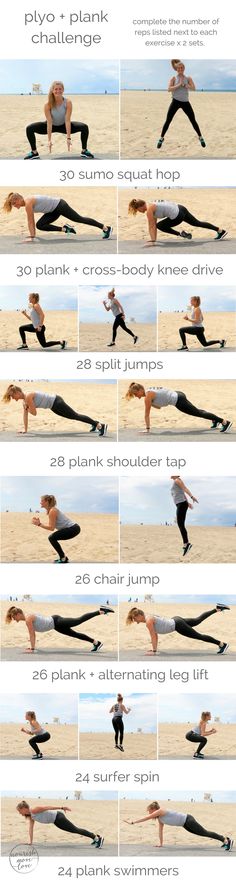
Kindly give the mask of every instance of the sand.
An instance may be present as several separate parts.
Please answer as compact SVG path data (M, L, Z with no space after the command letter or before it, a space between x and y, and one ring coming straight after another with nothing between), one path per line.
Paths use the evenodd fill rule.
M63 804L67 805L71 810L67 812L67 816L75 825L103 835L107 844L117 843L118 831L118 805L116 801L108 799L101 800L65 800L65 794L56 799L50 796L46 797L38 794L34 799L31 795L28 800L31 808L41 805L54 805L59 807ZM2 798L2 839L15 845L27 841L28 835L28 828L27 821L15 810L18 803L23 797L27 802L27 792L23 795L19 792L15 798ZM63 849L68 843L75 842L78 850L83 846L91 845L91 841L85 837L63 831L53 825L47 825L35 822L34 833L34 842L35 846L51 843L58 847L60 843L63 855Z
M167 92L131 91L121 91L121 158L137 158L165 160L167 158L193 158L197 159L216 158L235 158L236 142L235 128L233 123L235 102L235 94L226 92L212 93L190 93L190 101L193 107L197 121L206 141L206 149L201 147L198 137L184 113L180 110L176 115L166 135L160 151L156 147L171 99L171 95Z
M136 651L136 661L139 654L144 654L152 649L150 636L145 624L126 626L126 618L132 604L124 602L120 602L120 650ZM231 653L236 652L236 607L232 607L231 611L219 612L212 615L196 628L197 632L207 634L222 641L228 641ZM159 635L158 646L160 653L170 650L170 655L184 651L187 655L192 652L196 652L200 656L210 653L214 657L218 649L215 645L191 639L174 632L170 634ZM180 603L176 599L176 603L155 603L145 602L143 607L146 615L154 615L158 613L161 617L171 618L175 615L184 618L196 618L201 614L214 608L215 602L205 604ZM217 660L222 660L221 656L217 656Z
M118 158L119 142L118 95L66 95L73 103L72 119L86 122L89 127L90 132L88 148L95 156L99 154L104 158ZM0 95L0 116L7 120L7 128L2 129L0 141L0 158L17 158L21 159L31 150L25 132L26 125L35 121L45 121L43 110L47 97L43 95L39 96ZM51 156L48 152L47 136L37 136L37 146L41 159L47 159L60 154L67 157L71 161L75 155L80 157L81 142L79 133L72 136L72 152L67 152L66 136L59 133L53 133L52 141L53 145Z
M119 327L115 347L108 350L107 353L120 352L127 352L131 351L140 352L148 352L157 350L157 331L155 325L150 323L142 324L126 319L127 325L138 337L138 342L134 345L133 340ZM80 323L79 332L79 345L80 351L102 352L104 350L106 351L108 345L112 339L112 322L95 324L90 323Z
M135 734L125 733L124 738L124 753L122 753L114 747L114 736L111 726L111 734L105 733L88 733L80 732L79 749L79 755L80 759L109 759L119 761L122 757L122 760L133 760L138 759L142 760L157 759L157 738L155 734Z
M104 513L70 513L66 513L74 522L78 522L81 528L81 533L73 539L63 542L66 555L68 554L70 562L116 562L118 558L118 520L116 515ZM1 545L3 562L53 562L57 555L48 540L47 532L39 529L32 524L32 513L2 513Z
M12 249L17 248L28 253L32 250L40 248L44 250L45 245L49 244L49 251L53 251L55 245L58 249L58 253L62 253L71 247L72 251L77 252L81 239L87 245L91 241L95 252L101 246L105 248L113 243L113 252L115 248L116 240L113 232L113 240L102 240L102 230L75 222L67 222L75 227L77 236L72 235L68 237L63 233L44 232L37 230L37 238L34 243L29 242L24 245L23 240L29 235L26 212L23 206L20 210L14 209L8 214L2 211L2 206L8 194L12 189L12 185L10 181L6 188L0 187L0 240L3 250L5 239L7 244L5 250L12 245ZM18 186L24 198L33 194L63 198L79 215L90 217L103 224L113 226L113 231L116 232L116 189L112 187L69 187L65 187L59 183L57 188L51 187L44 188L35 186L27 187L14 184L16 191ZM59 226L65 224L66 220L60 217L57 222ZM36 224L41 214L36 214Z
M159 189L155 184L150 188L142 187L142 181L140 187L119 189L119 250L122 254L123 245L128 242L136 253L136 244L141 242L142 246L146 246L149 239L146 214L128 215L128 204L133 198L142 199L150 203L160 200L172 201L183 205L197 218L228 230L228 237L220 241L214 240L215 231L192 227L183 222L178 228L179 232L185 230L192 233L193 237L192 242L158 231L157 236L157 246L161 248L164 254L168 251L188 252L192 250L203 252L205 242L210 251L220 253L229 248L236 236L236 205L234 188L176 188ZM151 261L155 253L156 247L146 247Z
M46 312L46 329L45 336L47 341L54 340L62 340L63 337L67 341L66 351L78 351L77 315L76 311L68 311L64 310L54 311L51 310ZM15 351L22 344L19 332L19 326L29 323L20 311L5 311L0 311L0 347L2 351L10 350ZM44 350L40 345L35 334L28 333L26 337L29 350L47 353L61 351L60 345Z
M87 441L98 442L109 441L112 435L116 439L117 424L116 417L116 401L117 397L116 384L105 384L97 382L90 383L52 381L46 382L22 382L22 388L25 394L37 391L51 394L55 393L63 398L66 403L75 411L101 421L108 424L108 436L101 437L96 433L90 434L90 425L67 419L57 415L49 409L37 409L37 416L29 416L29 429L30 439L32 434L35 439L45 437L46 441L51 433L55 440L58 436L70 439L82 438ZM0 432L3 442L6 434L12 434L16 440L27 439L27 437L16 436L18 432L23 429L23 414L22 401L12 402L6 405L1 402L0 417ZM11 381L0 381L0 400Z
M61 725L49 722L41 724L51 735L51 739L43 744L39 744L39 747L42 752L45 759L78 759L78 731L76 725L67 724ZM20 731L22 726L27 728L29 724L8 722L1 725L1 758L8 759L30 759L34 752L28 743L30 737Z
M197 750L198 744L192 743L185 739L185 734L193 728L194 722L172 723L159 723L158 732L158 758L178 759L192 759L194 752ZM213 721L212 726L210 723L209 728L216 727L218 733L209 736L207 744L202 752L205 754L206 760L211 759L230 759L236 757L236 725L217 723Z
M182 802L174 800L169 801L161 799L160 804L163 809L170 811L174 810L190 814L204 827L224 835L234 835L235 805L231 803L225 803L191 802L187 800ZM155 846L158 842L158 824L150 821L131 827L124 822L124 818L133 820L145 816L147 812L147 805L152 801L158 800L158 790L156 795L150 792L150 799L144 800L125 799L120 802L120 838L123 844L126 844L128 854L128 846L136 844L137 855L145 842L147 846ZM168 849L168 846L201 848L204 853L213 847L217 850L220 844L187 832L183 827L164 826L164 846Z
M221 353L236 349L236 315L232 312L209 312L204 311L204 323L206 340L226 338L226 345L224 349ZM182 346L182 343L178 331L180 327L193 326L184 320L185 311L181 313L159 312L158 319L158 351L175 351ZM206 349L202 347L196 336L188 335L186 340L189 350L202 352L218 352L220 345L215 345Z
M234 527L200 526L191 526L189 533L190 540L193 546L187 557L183 561L182 552L182 542L177 526L147 525L121 525L121 562L160 563L176 563L180 562L185 563L236 562L235 541L236 533Z
M78 632L82 632L96 639L99 638L104 644L104 650L116 652L117 644L117 615L115 610L115 613L104 616L99 615L90 621L85 622L81 627L75 628ZM47 615L59 614L63 617L80 617L88 613L98 610L99 606L98 602L85 604L77 603L72 605L56 599L54 603L48 603L46 600L41 602L28 602L22 609L29 614L34 613ZM5 624L5 614L9 606L9 602L2 602L2 647L6 646L14 651L15 646L21 646L23 651L28 645L28 632L24 622ZM77 646L79 651L90 648L87 643L68 636L64 636L53 629L52 631L44 633L37 633L36 649L44 649L50 646L51 650L56 650L61 647L68 649L76 650Z
M236 423L236 385L234 381L209 380L161 379L151 379L140 380L146 390L151 387L164 387L174 390L183 391L190 402L199 408L205 410ZM151 430L163 432L176 431L177 435L182 432L184 427L187 431L209 431L212 422L180 412L176 407L169 406L165 408L159 409L152 408L150 416L151 424ZM129 386L129 381L120 381L119 386L119 432L125 432L126 438L132 440L136 434L136 430L145 430L144 412L145 408L144 401L134 398L129 402L124 398ZM225 438L230 438L230 434L220 434L217 430L217 441L221 442ZM140 436L140 441L147 441L153 439L152 435L147 433L144 437ZM213 436L212 432L209 436L211 442Z

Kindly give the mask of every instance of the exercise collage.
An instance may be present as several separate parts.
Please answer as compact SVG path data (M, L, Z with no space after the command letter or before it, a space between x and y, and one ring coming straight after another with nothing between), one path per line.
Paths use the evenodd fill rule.
M25 9L22 1L9 0L8 10L3 10L0 40L0 108L3 123L0 134L0 495L1 687L0 693L1 849L0 867L5 885L13 885L17 873L26 874L32 885L40 885L43 874L55 885L61 875L84 882L89 878L178 878L180 885L198 885L200 877L235 882L236 832L236 591L236 458L236 240L235 13L228 3L189 7L185 0L180 12L171 0L163 11L137 0L121 11L109 0L107 7L60 8L53 0L50 9Z

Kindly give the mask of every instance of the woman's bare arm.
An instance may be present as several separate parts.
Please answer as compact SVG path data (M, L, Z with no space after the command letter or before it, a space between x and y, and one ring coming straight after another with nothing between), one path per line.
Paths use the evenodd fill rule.
M51 111L50 107L48 103L46 103L44 107L44 111L46 119L47 125L47 134L48 138L49 152L51 152L52 143L51 139L52 133L52 122Z
M155 206L155 202L148 207L147 212L148 229L149 229L150 238L152 242L156 242L157 236L157 231L156 220L154 214Z
M70 150L71 140L71 124L72 106L72 102L69 100L67 100L66 110L65 121L65 125L67 137L67 140L68 150Z
M29 198L31 199L26 199L25 204L25 210L26 210L28 226L30 237L33 238L36 236L35 219L34 212L34 208L35 198Z
M146 621L146 625L150 635L152 644L152 648L154 653L157 651L158 641L158 636L154 628L154 618L150 618Z
M54 531L56 523L57 513L58 511L56 507L54 507L49 511L48 518L48 524L46 525L41 522L40 518L36 517L33 517L32 523L37 526L42 528L48 531Z

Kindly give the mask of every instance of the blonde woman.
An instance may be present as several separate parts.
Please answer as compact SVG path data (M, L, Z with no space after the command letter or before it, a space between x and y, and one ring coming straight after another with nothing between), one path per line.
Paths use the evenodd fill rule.
M113 704L109 712L112 714L112 724L115 734L115 748L118 749L122 752L124 752L123 742L124 734L124 728L123 715L126 714L128 715L131 711L131 708L126 708L123 701L123 697L119 692L117 696L117 701Z
M184 206L173 201L162 200L158 200L148 203L144 200L135 198L130 201L128 208L128 214L135 216L139 213L147 215L148 228L150 237L149 245L155 245L157 238L157 231L159 230L167 234L174 235L184 239L192 240L192 234L184 230L178 232L175 228L183 222L193 227L212 230L216 232L215 240L220 240L226 237L227 231L208 222L204 221L200 221Z
M28 423L29 415L33 416L37 416L37 409L49 410L61 417L68 419L77 421L91 425L90 433L98 431L98 436L105 436L107 431L107 424L98 421L86 415L78 413L67 404L60 395L40 392L32 392L26 395L21 388L11 383L7 389L3 397L3 401L6 405L12 401L22 401L23 407L23 423L24 429L18 433L26 434L28 431Z
M125 316L123 308L120 302L117 298L115 294L115 288L108 292L108 302L104 300L103 303L104 307L107 312L111 311L114 318L112 334L112 339L111 343L106 346L111 347L115 345L117 333L117 329L120 327L130 336L133 338L133 343L136 344L138 340L138 336L133 333L126 325L125 320Z
M63 617L57 614L50 616L45 616L35 613L28 615L20 608L14 605L9 607L6 616L5 621L8 625L14 622L18 623L23 621L26 625L29 637L30 645L24 652L30 654L34 653L36 644L36 632L43 633L53 630L63 635L75 638L88 643L92 644L91 653L99 651L102 647L103 643L88 636L77 632L72 628L96 617L115 612L107 605L103 605L97 610L91 613L87 613L83 616L74 618Z
M26 339L26 333L34 333L42 348L49 348L55 346L60 345L61 349L65 349L66 345L66 340L50 341L46 341L45 334L46 328L44 324L45 315L39 303L39 293L30 293L29 296L28 310L22 310L22 314L30 321L29 324L22 325L18 328L22 343L16 350L28 350L28 347Z
M76 234L76 230L68 224L60 226L53 223L61 216L71 221L101 229L103 232L103 239L108 239L111 235L112 231L112 227L103 224L91 218L81 216L63 199L46 195L32 195L25 198L19 192L10 192L5 200L3 207L3 211L9 214L13 208L19 210L23 207L26 213L29 236L26 241L33 242L36 236L36 230L58 232L62 232L66 234ZM35 215L42 215L35 224Z
M24 799L16 806L17 812L28 820L29 828L29 844L33 844L34 825L36 821L42 824L52 824L62 830L72 834L77 834L92 839L91 845L97 849L101 849L105 839L99 834L92 833L86 829L82 829L75 826L71 821L66 818L65 813L71 809L66 806L44 806L38 805L31 807L29 805Z
M193 743L198 743L198 746L193 758L202 759L204 758L204 754L202 752L207 743L207 738L209 735L216 734L216 730L214 727L207 730L207 725L211 720L212 716L210 711L203 711L201 715L199 723L186 733L186 739Z
M151 426L150 414L153 407L156 410L170 406L174 407L182 413L206 420L210 420L212 424L210 429L216 429L220 424L220 432L224 433L228 431L232 425L230 421L213 413L200 409L192 404L187 398L183 391L172 390L164 387L153 387L145 389L141 383L135 382L131 382L125 397L128 402L133 398L144 399L145 409L144 413L146 428L146 433L150 432Z
M201 308L201 300L200 296L192 296L190 300L190 317L187 313L183 318L191 325L179 328L179 334L183 345L178 349L181 351L188 351L188 347L186 341L186 335L196 336L199 342L204 348L219 344L221 349L225 347L226 340L224 339L211 340L207 341L205 336L204 319Z
M185 113L198 136L201 146L205 148L206 144L198 124L191 104L189 100L189 91L195 91L196 88L193 79L189 76L185 76L185 65L179 60L171 60L172 67L176 73L176 76L172 76L168 85L168 90L172 95L172 100L168 110L166 120L162 129L160 138L157 143L157 148L160 149L164 141L165 135L176 113L180 108Z
M220 641L208 635L198 633L193 628L201 623L213 615L229 609L229 606L219 603L217 603L214 609L205 612L196 618L183 618L179 616L169 617L151 616L147 617L142 609L136 607L132 607L129 612L126 619L126 625L129 626L135 623L145 625L150 635L152 647L152 651L145 654L152 655L157 653L158 645L158 636L164 634L176 632L191 639L210 643L218 646L218 650L217 654L224 654L230 646L225 642Z
M25 719L29 722L30 730L23 727L21 728L21 732L31 736L29 742L30 745L34 752L32 759L42 759L43 755L38 746L39 742L41 744L47 742L51 737L50 733L42 727L36 718L36 715L34 711L27 711L25 714Z
M90 159L94 158L92 154L88 151L87 146L89 131L87 124L71 120L73 107L71 100L64 97L64 84L60 81L53 81L50 87L48 95L48 100L44 106L45 122L36 122L28 125L26 129L26 135L31 148L30 152L23 158L26 160L40 159L36 144L36 134L47 135L49 152L51 153L52 149L52 133L57 132L65 134L67 142L67 150L71 151L71 135L81 132L81 158Z
M164 826L183 827L186 831L198 836L216 840L221 842L223 848L227 851L232 850L234 842L229 836L224 836L212 831L207 830L191 815L177 811L162 807L158 802L154 801L147 806L148 814L140 819L132 820L125 820L125 823L132 825L139 824L150 820L155 822L158 824L159 842L155 847L159 848L163 847L163 836Z

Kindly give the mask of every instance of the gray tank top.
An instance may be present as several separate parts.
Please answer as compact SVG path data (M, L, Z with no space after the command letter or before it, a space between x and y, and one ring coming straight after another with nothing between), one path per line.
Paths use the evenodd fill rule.
M175 622L173 618L168 619L163 617L155 616L154 623L154 629L157 635L158 634L165 634L170 633L175 631Z
M179 503L186 501L186 497L184 492L174 480L172 487L171 488L171 494L176 505Z
M115 317L119 315L121 312L121 310L119 306L115 303L111 301L110 304L110 308L112 312Z
M193 730L194 734L201 735L200 725L195 725L193 728Z
M42 212L43 213L47 213L52 212L56 209L59 204L61 197L53 197L41 195L34 195L35 201L33 208L34 213L38 214Z
M37 731L36 729L31 722L30 727L31 733L36 736L43 735L46 733L45 728L44 730L41 726Z
M186 821L187 815L188 814L179 812L171 811L166 811L164 815L158 819L163 823L167 825L174 826L184 826L184 825Z
M114 706L113 717L114 719L119 717L123 717L122 704L119 702L117 702Z
M34 813L31 813L31 818L36 821L46 824L50 824L54 823L56 818L58 809L56 810L51 810Z
M152 401L152 407L159 408L166 407L170 405L175 406L177 402L178 398L178 394L176 391L172 390L162 387L158 388L148 388L147 392L154 392L155 395Z
M37 312L34 307L33 307L29 304L28 310L30 315L31 321L34 327L35 328L36 328L40 325L40 321L39 316Z
M53 124L57 126L63 125L65 123L65 119L67 106L67 101L64 97L62 104L57 106L57 105L51 108L50 111Z
M36 409L37 408L47 409L51 409L56 398L56 394L48 394L40 392L35 392L34 397L34 401Z
M58 509L56 519L56 523L55 525L56 529L60 529L72 527L76 524L68 517L59 510Z
M179 213L179 207L177 203L163 200L155 201L156 205L154 212L154 218L169 218L172 220L176 219Z
M201 310L200 312L201 316L199 321L195 321L194 318L194 314L195 310L196 309L192 308L191 313L191 319L194 320L193 326L199 327L203 327L203 316Z
M34 618L33 625L35 631L38 632L46 632L54 629L54 621L52 616L44 616L36 614Z
M188 85L188 80L186 76L184 76L183 79L186 84L186 86L179 85L178 87L173 94L173 98L177 100L182 102L187 101L185 102L189 101L189 95L188 88L185 87ZM175 86L176 84L177 86L180 81L180 75L176 74L178 75L175 78Z

